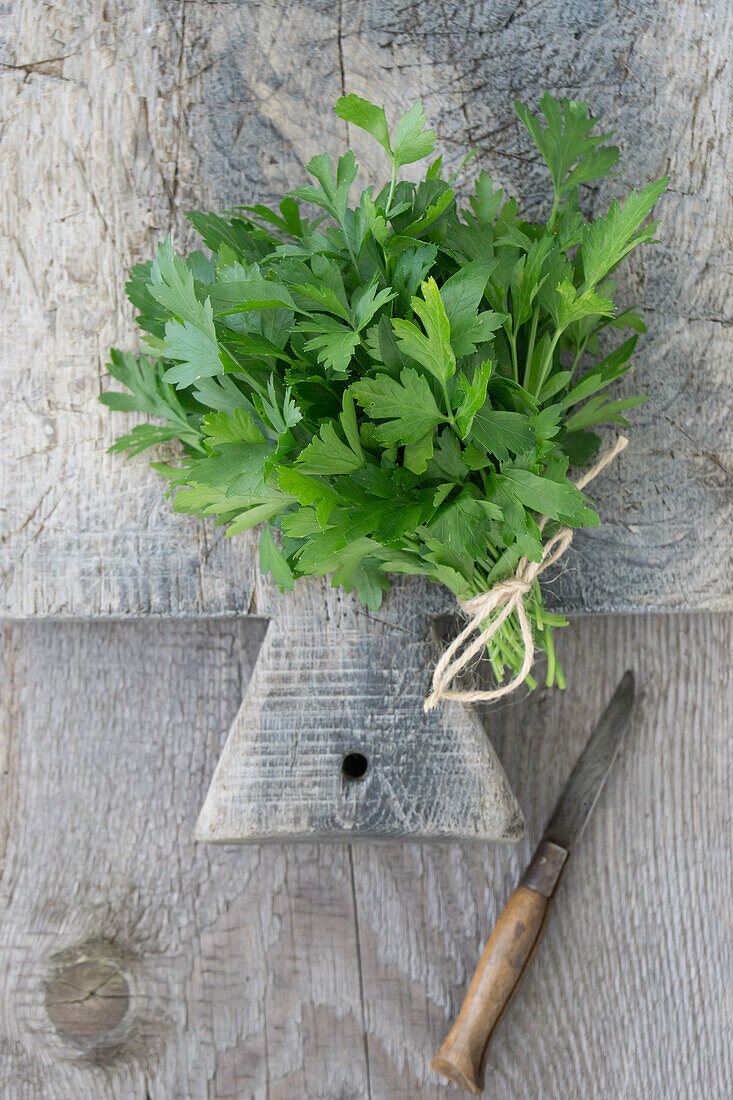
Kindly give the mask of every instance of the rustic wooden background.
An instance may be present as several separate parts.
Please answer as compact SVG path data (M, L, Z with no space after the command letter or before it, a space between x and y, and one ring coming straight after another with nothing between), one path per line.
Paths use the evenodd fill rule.
M631 447L593 489L604 524L579 537L557 592L566 609L733 608L733 326L732 234L733 4L649 0L626 6L614 0L493 0L481 4L457 0L316 0L212 3L201 0L72 0L48 7L42 0L17 0L0 13L3 201L0 211L0 261L6 306L0 341L0 393L5 407L0 609L11 615L226 614L249 609L253 577L250 539L226 540L221 532L172 514L144 454L130 463L103 452L130 416L111 415L95 399L110 382L104 368L110 344L130 346L135 338L123 277L170 230L182 247L194 240L183 212L276 198L305 178L304 163L323 147L338 153L349 135L367 177L384 171L377 146L362 132L348 134L331 109L343 89L374 95L385 101L391 118L421 95L449 164L457 164L470 147L478 150L463 183L483 166L533 210L548 212L547 172L512 112L515 96L536 104L542 89L588 99L621 141L625 174L586 194L589 211L602 209L610 197L668 172L672 187L659 205L661 242L622 268L619 300L644 307L650 333L620 390L650 395L635 412Z
M508 1100L605 1097L726 1100L733 1094L731 797L733 793L731 635L733 600L731 174L731 4L647 0L629 7L611 0L398 3L391 0L208 2L201 0L20 0L0 10L0 266L5 310L0 342L3 441L0 562L4 652L0 749L0 1093L13 1100L185 1100L445 1096L427 1065L462 997L482 943L518 875L607 691L628 664L638 672L644 693L624 753L563 883L545 944L489 1055L489 1093ZM184 209L272 197L301 178L303 162L323 147L336 150L346 137L329 108L344 88L381 97L393 112L421 95L451 163L475 145L479 163L541 210L546 187L509 108L514 95L535 102L541 88L589 98L621 134L629 187L669 171L673 187L661 206L663 243L624 274L623 293L641 302L651 323L633 383L652 398L635 416L634 449L598 489L605 525L579 546L558 591L565 606L585 609L708 608L707 613L577 618L558 643L571 687L506 704L488 715L488 730L529 822L527 838L515 846L314 845L210 849L192 842L194 821L265 630L261 619L214 618L252 609L255 567L247 546L172 514L143 460L126 464L103 453L118 427L97 403L108 345L133 340L121 274L170 229L185 244ZM352 135L366 170L376 164L368 147ZM588 197L600 209L606 187Z
M731 793L733 789L733 648L730 615L690 614L577 618L558 644L572 686L564 693L542 691L493 711L487 727L528 817L528 836L517 845L435 844L274 845L255 848L202 846L192 842L193 825L262 634L258 621L16 623L5 626L0 833L0 1092L5 1100L355 1100L458 1095L431 1073L428 1063L458 1007L488 931L515 884L608 690L628 664L637 670L642 694L624 749L563 880L544 942L490 1052L486 1094L501 1100L728 1100L733 1093Z

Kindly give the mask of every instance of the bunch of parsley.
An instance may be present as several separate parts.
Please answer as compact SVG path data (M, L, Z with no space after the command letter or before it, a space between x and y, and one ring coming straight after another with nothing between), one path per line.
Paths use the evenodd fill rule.
M578 187L612 172L620 152L595 127L586 104L544 95L539 117L517 102L516 109L550 171L553 198L547 223L529 222L483 171L466 208L461 208L437 158L417 182L397 181L400 168L432 155L436 139L417 103L390 134L383 109L353 94L337 101L337 116L373 135L390 163L390 179L380 191L370 186L349 202L358 167L350 150L334 166L328 154L316 155L307 167L313 181L287 194L276 211L263 205L241 207L225 216L196 212L188 215L208 250L180 258L166 239L152 262L135 266L126 289L146 338L142 357L112 350L110 372L129 392L107 392L100 399L112 409L152 414L163 424L141 423L111 448L132 453L173 438L183 450L180 464L154 464L169 479L177 511L213 517L233 535L263 523L259 563L286 590L301 576L326 575L377 610L392 573L424 574L465 600L513 573L522 555L536 562L542 553L538 516L550 516L545 538L560 525L597 525L597 514L568 478L568 467L588 464L600 444L594 425L617 420L642 398L608 399L603 391L626 370L643 322L634 311L616 312L611 272L634 247L653 238L655 224L645 222L667 181L662 179L612 204L606 216L589 222L579 210ZM546 611L537 584L527 603L537 642L548 654L548 683L564 681L553 654L552 628L563 621ZM516 621L511 616L491 644L489 655L498 678L522 664ZM609 327L634 333L602 357L598 337Z

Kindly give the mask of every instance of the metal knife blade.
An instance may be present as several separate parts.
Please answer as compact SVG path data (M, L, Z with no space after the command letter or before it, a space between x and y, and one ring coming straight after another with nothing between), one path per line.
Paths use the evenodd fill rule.
M635 681L632 671L626 671L613 696L590 737L574 768L545 831L543 839L569 850L581 834L594 808L619 749L628 724L635 696Z

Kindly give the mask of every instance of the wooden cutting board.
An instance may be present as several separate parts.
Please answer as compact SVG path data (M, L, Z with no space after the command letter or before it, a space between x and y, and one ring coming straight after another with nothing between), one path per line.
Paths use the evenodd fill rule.
M124 272L170 230L182 248L194 240L182 211L274 198L304 178L303 164L318 150L338 151L348 134L330 108L344 89L383 98L391 115L421 95L450 165L477 147L470 175L483 166L534 210L545 209L547 177L511 112L514 94L534 103L543 88L587 98L621 139L626 175L587 194L588 209L601 211L610 196L668 172L673 183L659 206L661 242L625 267L618 280L621 300L640 304L649 320L632 375L617 392L644 392L650 399L632 414L631 447L592 489L604 523L578 536L561 575L551 587L551 602L571 612L733 607L733 322L730 281L733 199L731 189L732 70L727 61L729 10L646 3L621 18L587 1L582 18L597 27L576 58L563 20L528 50L524 25L494 27L501 5L486 11L478 25L491 22L491 51L473 33L445 38L441 5L422 9L420 35L399 32L406 18L400 5L346 9L336 25L330 11L290 5L285 35L279 5L184 5L179 26L133 6L110 21L71 5L61 53L50 24L23 31L28 60L5 74L0 257L6 306L0 353L4 417L0 612L8 617L197 616L258 613L272 619L252 684L199 826L199 834L227 840L272 836L371 835L504 837L517 833L518 809L493 753L469 714L455 710L427 720L419 711L431 615L449 609L442 594L402 582L379 616L366 617L319 581L282 600L258 580L253 538L224 539L222 531L173 514L143 456L128 463L104 453L124 421L98 406L108 346L134 344L131 311L123 296ZM342 758L360 745L370 767L362 780L346 780ZM364 135L349 134L366 176L379 171L379 161Z

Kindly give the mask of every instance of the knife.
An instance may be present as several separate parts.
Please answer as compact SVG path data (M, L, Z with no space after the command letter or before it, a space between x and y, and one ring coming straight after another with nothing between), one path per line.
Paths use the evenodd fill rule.
M541 840L520 882L501 914L484 949L459 1015L431 1064L434 1070L475 1095L482 1093L486 1053L491 1039L533 957L546 924L551 904L571 848L582 832L594 808L619 749L631 714L635 691L633 674L628 670L623 677L576 764Z

